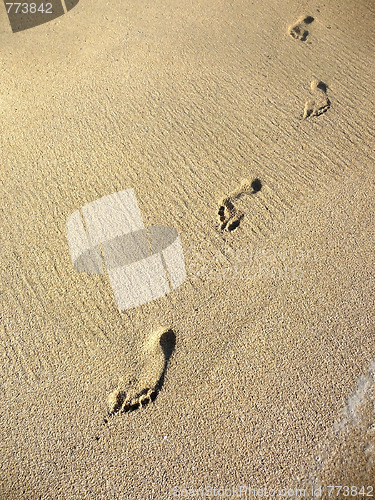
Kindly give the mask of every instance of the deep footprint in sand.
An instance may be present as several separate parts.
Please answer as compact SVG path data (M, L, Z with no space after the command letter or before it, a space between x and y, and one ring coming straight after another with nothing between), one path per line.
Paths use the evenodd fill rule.
M237 211L230 197L225 197L220 203L219 209L218 211L219 221L221 224L219 229L224 230L228 228L228 222L237 216Z
M139 374L125 382L121 381L116 389L112 392L108 398L108 406L109 414L113 415L120 412L126 412L135 410L155 400L159 391L162 387L169 359L173 352L175 347L176 337L173 330L166 328L161 328L152 334L149 338L143 349L144 364Z
M315 19L311 16L301 16L296 23L289 27L288 32L292 37L296 39L301 41L305 41L307 38L309 33L307 29L307 25L311 24L314 20Z
M254 179L251 183L248 179L244 179L241 183L239 187L230 193L229 196L224 197L219 204L218 214L220 225L220 230L222 231L226 230L231 232L238 228L242 219L244 218L244 213L240 210L236 208L233 202L237 200L245 194L254 194L260 190L262 185L260 179Z
M310 99L306 101L303 114L303 120L309 117L318 116L326 112L330 107L331 103L327 95L327 86L324 82L317 80L313 80L311 83L311 89L314 95L314 99Z

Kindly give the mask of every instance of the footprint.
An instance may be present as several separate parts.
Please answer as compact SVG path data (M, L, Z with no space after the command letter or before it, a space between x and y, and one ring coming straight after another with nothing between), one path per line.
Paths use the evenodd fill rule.
M156 399L158 393L162 386L169 359L174 350L176 338L175 334L172 329L164 328L160 328L150 336L143 350L144 364L139 376L136 376L125 383L121 381L118 386L110 395L107 402L109 414L113 415L120 412L126 412L135 410L143 406Z
M304 41L306 40L309 33L307 29L306 30L307 25L311 24L314 20L315 19L311 16L301 16L295 24L289 27L288 31L290 35L294 38L298 40Z
M324 82L317 80L311 81L311 89L314 94L315 99L310 99L306 101L303 114L303 119L313 116L318 116L322 114L327 111L330 107L331 103L327 95L327 86Z
M222 230L226 229L229 221L230 220L236 216L237 212L237 211L232 201L230 196L223 199L220 204L219 211L218 209L219 220L221 224L220 229Z
M221 231L227 230L231 232L238 228L245 214L240 210L236 208L233 202L239 199L245 194L254 194L260 190L262 186L260 179L254 179L251 183L248 179L244 179L238 188L233 191L226 197L222 199L219 205L218 213Z

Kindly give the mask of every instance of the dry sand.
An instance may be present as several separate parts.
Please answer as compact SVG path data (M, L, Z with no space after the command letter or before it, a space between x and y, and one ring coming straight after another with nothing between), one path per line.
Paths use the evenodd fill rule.
M0 499L50 499L171 498L174 487L239 486L280 489L312 484L325 486L335 484L375 486L374 327L374 112L374 3L370 1L324 2L287 0L221 1L110 2L82 0L71 12L49 23L13 35L10 30L4 9L0 9L0 128L1 132L0 209L0 288L1 436ZM188 278L178 290L147 305L119 314L106 276L77 274L70 260L65 231L66 217L89 201L133 187L146 224L175 226L184 246ZM154 364L144 346L151 334L164 324L173 329L175 344L158 397L145 408L107 418L107 398L122 379L141 381ZM260 178L262 190L239 197L235 204L242 217L236 231L219 230L218 202L237 189L243 179Z

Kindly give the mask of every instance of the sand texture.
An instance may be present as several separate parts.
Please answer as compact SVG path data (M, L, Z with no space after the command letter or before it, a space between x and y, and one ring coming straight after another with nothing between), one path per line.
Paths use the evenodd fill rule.
M307 487L305 498L310 498L312 484L328 498L327 485L336 484L375 487L375 330L374 326L375 156L375 6L373 1L322 2L310 0L194 1L181 0L117 2L82 0L66 14L46 24L14 34L10 29L5 9L0 6L0 393L0 499L172 499L176 488L222 487L285 488ZM187 278L176 290L147 304L119 312L107 274L86 274L73 269L65 227L69 216L94 200L130 188L134 189L145 226L167 226L177 229L184 250Z

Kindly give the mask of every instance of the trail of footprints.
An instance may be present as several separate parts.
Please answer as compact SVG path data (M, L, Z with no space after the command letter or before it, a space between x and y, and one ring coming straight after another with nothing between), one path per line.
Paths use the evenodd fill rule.
M220 230L232 232L238 228L244 216L244 212L236 207L235 201L244 195L249 193L253 194L260 190L262 186L261 182L258 178L251 182L248 179L244 179L239 188L235 190L221 200L219 204L218 214ZM331 102L327 94L327 85L320 80L315 79L311 83L311 91L313 96L306 101L302 118L304 120L310 117L319 116L327 111L331 107ZM312 16L301 16L296 22L288 28L288 32L295 40L306 41L309 34L307 27L315 20Z
M311 89L314 97L306 101L302 119L315 116L319 116L328 110L331 104L327 94L327 85L321 81L317 80L311 81ZM309 34L307 26L313 22L314 18L311 16L301 16L296 23L289 27L288 32L295 40L306 41Z
M146 405L156 399L158 392L162 387L169 360L175 346L175 333L170 329L161 328L151 335L144 349L144 362L141 372L126 382L121 380L118 386L110 395L108 399L108 411L110 416L123 412L129 412ZM261 190L262 186L261 180L257 178L252 181L244 178L239 187L220 200L218 210L219 230L233 232L238 228L245 215L236 205L237 200L247 194L255 194ZM311 82L312 97L306 101L302 119L321 115L329 109L331 104L327 94L327 85L317 79ZM315 20L312 16L301 16L296 23L289 27L288 32L295 40L306 41L309 34L307 27Z

